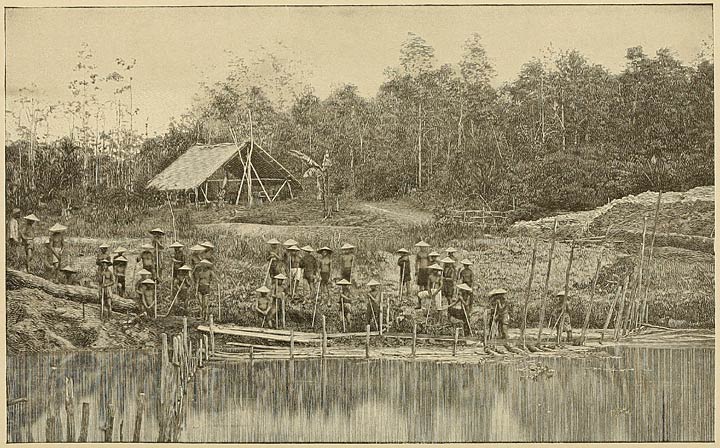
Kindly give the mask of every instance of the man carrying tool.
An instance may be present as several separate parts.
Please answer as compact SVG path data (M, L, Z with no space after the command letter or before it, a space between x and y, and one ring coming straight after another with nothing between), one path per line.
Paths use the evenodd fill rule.
M455 289L456 271L455 264L455 260L449 257L447 257L442 260L443 266L443 283L442 281L443 294L442 292L444 303L450 303L454 297Z
M103 270L103 261L107 260L109 264L110 260L110 255L108 252L109 245L103 243L98 246L98 251L96 255L96 277L95 279L98 286L101 282L101 274Z
M308 286L309 294L308 299L302 301L307 304L307 301L312 299L315 295L316 271L317 273L318 262L313 254L314 250L310 245L307 245L302 248L304 255L300 261L299 266L303 274L303 276Z
M428 268L429 264L428 249L430 245L422 240L414 245L418 248L418 253L416 254L415 267L416 282L420 291L427 290L428 288Z
M113 273L115 276L117 294L122 297L125 297L126 283L126 272L128 260L123 256L121 255L114 258L112 262L113 268Z
M57 223L49 229L50 233L49 239L45 244L46 253L45 262L45 266L51 279L58 279L60 274L59 270L63 262L64 242L63 234L68 228Z
M332 261L331 257L332 251L329 247L325 246L318 250L321 256L319 260L320 283L319 287L325 296L326 305L330 307L330 292L329 287L332 265Z
M155 267L155 271L150 271L155 273L154 274L156 285L158 285L162 276L162 251L165 249L162 243L162 239L166 233L162 229L158 228L154 228L148 232L152 235L151 243L153 259L154 259L153 263Z
M25 272L29 272L29 267L34 251L34 239L35 235L34 224L40 221L34 214L29 214L23 218L24 220L24 225L20 230L20 239L24 252L24 264Z
M176 270L177 274L176 278L174 279L175 283L174 289L178 292L178 297L182 306L182 310L186 315L189 311L189 302L195 290L190 274L192 270L188 265L183 265Z
M365 323L367 324L374 325L378 332L382 321L382 317L380 305L381 303L381 297L380 292L377 287L381 284L377 281L373 279L366 284L370 289L367 294L367 302Z
M290 273L289 278L289 285L288 285L290 296L290 300L295 300L295 293L302 277L302 270L300 267L301 258L299 246L294 245L288 248L287 247L288 258L288 268Z
M291 269L296 267L295 263L291 258L291 254L289 250L290 247L297 246L299 243L292 239L287 239L283 244L284 252L282 256L284 272L286 276L291 279L292 278L291 273Z
M340 263L341 271L341 277L347 281L351 283L352 281L352 270L354 266L355 256L353 253L354 248L356 247L348 243L342 244L341 251Z
M183 252L184 245L177 241L169 245L169 248L173 249L172 260L172 280L175 281L180 275L180 268L185 265L186 257L184 251Z
M279 328L281 319L284 321L282 314L285 310L286 285L285 287L284 282L288 278L284 273L280 273L273 277L275 281L273 289L273 293L274 311L275 317L274 321L276 325L276 328Z
M459 271L458 276L458 280L463 283L472 288L473 284L473 272L471 268L472 262L466 258L460 262L464 267Z
M208 301L207 297L211 292L211 284L215 277L213 270L213 263L206 259L204 259L199 262L195 275L196 285L198 297L201 308L201 317L203 320L207 319L208 309Z
M454 303L450 304L447 310L448 317L456 319L462 322L464 334L465 338L470 335L470 327L469 316L471 312L473 304L473 291L471 287L464 283L462 283L457 286L459 293Z
M556 294L556 300L555 307L557 320L556 321L555 326L557 333L557 337L558 343L562 338L562 334L566 332L566 341L569 342L572 340L572 328L570 319L570 315L568 311L569 301L564 291L561 291Z
M140 302L143 310L143 314L148 316L155 313L154 312L156 296L156 283L150 278L147 278L141 281L141 286L139 291L140 295ZM148 277L151 275L148 272Z
M417 309L423 308L422 299L431 299L433 303L433 308L438 309L443 303L439 294L442 289L442 276L443 268L437 264L433 264L428 267L428 289L424 291L428 294L422 296L418 295L418 302Z
M344 278L341 278L336 284L341 287L341 289L338 300L338 303L340 311L343 328L343 332L347 332L347 328L350 322L350 317L353 311L353 299L350 290L351 282Z
M268 264L268 272L267 276L271 279L282 271L282 255L281 244L279 240L273 238L267 241L270 246L270 251L267 258Z
M188 265L191 267L193 273L203 258L203 254L207 248L197 244L190 247L190 257Z
M496 327L499 338L503 339L507 339L507 326L509 323L509 312L506 295L507 291L502 288L497 288L490 291L489 296L490 311L492 317L490 323L490 337L492 337L493 327L494 325Z
M268 297L268 293L271 291L264 285L255 290L259 295L254 308L262 317L262 321L261 328L264 327L265 322L268 321L268 327L274 327L275 321L276 309L275 305L270 297Z
M410 282L411 272L410 274L411 266L409 255L409 251L404 248L402 248L397 251L400 255L397 264L399 267L399 278L401 283L402 283L401 287L403 292L403 297L408 295L408 287Z
M101 319L105 318L103 317L102 310L106 308L107 315L112 312L112 304L111 289L115 282L114 276L112 272L109 268L110 264L109 258L101 260L101 265L100 280L99 284L101 297L101 303L103 306L101 309Z

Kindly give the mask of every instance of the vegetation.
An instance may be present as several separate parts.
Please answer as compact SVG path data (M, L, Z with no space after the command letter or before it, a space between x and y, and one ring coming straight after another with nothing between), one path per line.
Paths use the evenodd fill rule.
M8 204L28 208L44 202L58 212L62 207L101 204L109 189L119 190L113 203L135 203L134 191L152 204L143 188L147 181L192 144L232 141L231 127L240 138L248 138L252 118L254 138L298 172L308 168L288 154L297 149L319 161L327 150L333 162L330 172L333 194L345 193L368 200L412 194L428 206L483 207L508 210L516 202L515 219L526 219L553 211L591 208L618 197L651 189L682 190L713 183L713 60L708 48L689 65L681 63L668 48L648 56L640 46L627 49L625 69L615 75L575 50L547 50L523 65L515 80L494 87L494 68L478 34L465 41L463 57L456 64L436 65L433 46L411 32L399 51L399 66L387 68L386 78L373 98L363 98L351 83L336 89L325 99L318 98L304 82L302 63L267 52L246 60L231 55L226 79L201 84L196 103L160 137L146 138L133 120L137 112L132 103L132 72L136 62L119 59L106 75L101 73L88 46L79 51L75 78L68 85L73 100L66 104L44 105L32 89L25 89L23 98L12 108L19 138L6 146ZM58 114L69 123L68 135L55 142L41 128Z

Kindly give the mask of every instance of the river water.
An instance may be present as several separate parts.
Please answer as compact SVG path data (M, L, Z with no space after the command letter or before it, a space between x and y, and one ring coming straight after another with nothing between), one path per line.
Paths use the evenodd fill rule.
M714 349L709 347L651 348L619 346L581 356L533 358L513 361L466 364L426 361L328 359L284 361L265 360L213 363L198 371L188 389L185 423L180 442L478 442L501 441L712 441L714 408ZM132 434L138 393L142 391L149 397L141 432L141 441L155 441L158 433L153 398L158 387L158 364L154 352L110 352L39 353L8 357L7 398L28 397L28 402L8 408L8 441L46 441L46 413L49 408L59 415L65 428L64 389L65 376L73 378L77 425L79 429L80 402L90 403L89 441L101 441L107 400L112 401L116 410L114 440L128 441Z

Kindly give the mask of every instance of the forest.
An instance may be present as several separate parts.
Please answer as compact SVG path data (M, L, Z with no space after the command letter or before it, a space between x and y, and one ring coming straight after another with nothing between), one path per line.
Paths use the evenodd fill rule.
M173 120L163 135L148 137L133 102L133 73L136 60L116 59L116 66L106 73L96 66L92 49L85 44L76 55L75 78L67 83L70 101L48 104L29 86L19 99L6 107L6 127L15 129L15 138L6 141L6 209L45 206L56 212L70 206L76 209L104 204L146 206L162 199L143 188L149 180L194 143L232 142L232 133L248 139L252 122L254 139L299 176L309 168L288 153L297 149L320 162L327 150L333 162L330 173L331 193L371 200L409 196L431 210L453 208L515 209L513 219L526 219L556 212L592 208L619 197L648 190L682 190L714 183L713 145L713 61L710 43L690 63L681 62L670 48L646 54L641 46L626 49L624 69L615 74L574 50L547 49L523 65L515 79L497 84L493 64L478 33L465 40L462 59L452 64L438 64L433 47L420 36L410 33L399 49L398 65L386 68L383 82L373 97L363 97L351 82L336 88L324 99L313 93L302 61L280 57L263 48L250 58L241 58L230 51L225 78L200 82L192 105L183 116ZM50 137L49 120L67 122L67 134L60 138Z

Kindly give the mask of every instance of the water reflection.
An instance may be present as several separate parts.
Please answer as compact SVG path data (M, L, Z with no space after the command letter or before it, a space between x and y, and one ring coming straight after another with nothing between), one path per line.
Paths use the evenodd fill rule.
M620 347L590 357L538 358L510 363L457 364L416 361L318 359L297 361L257 361L217 363L198 371L188 389L185 424L179 440L185 442L338 442L589 441L709 441L713 438L714 350L709 348L660 349ZM124 441L130 440L138 392L144 391L149 400L141 434L142 441L156 441L157 427L153 397L158 386L156 360L151 352L123 352L101 353L84 352L69 354L30 354L8 358L8 398L28 397L28 403L8 408L8 441L46 441L46 410L53 409L65 429L64 376L74 378L78 424L80 403L87 400L91 407L88 441L101 441L107 401L115 403L115 440L120 440L121 424Z

